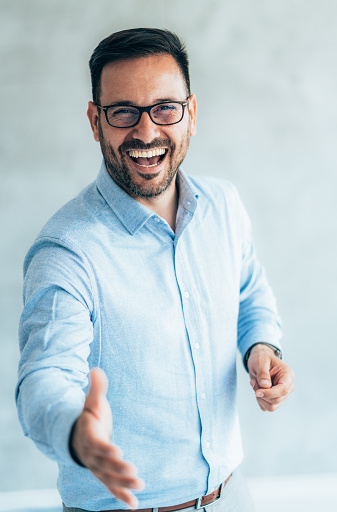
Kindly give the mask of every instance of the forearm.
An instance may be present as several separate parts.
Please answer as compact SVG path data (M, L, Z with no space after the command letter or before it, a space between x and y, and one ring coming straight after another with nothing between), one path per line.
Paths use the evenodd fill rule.
M243 358L249 349L253 346L260 343L269 344L280 350L281 350L280 340L282 336L281 323L277 310L275 298L269 285L263 268L255 256L254 246L249 243L243 262L241 275L240 300L238 322L238 347Z
M24 308L20 321L19 335L21 356L16 396L19 418L25 434L32 439L42 452L59 462L66 463L72 460L69 453L68 440L72 425L80 413L84 400L84 390L88 383L90 345L93 340L93 307L87 275L80 257L68 248L57 245L53 242L42 240L31 249L25 265Z
M72 425L82 410L84 399L84 393L81 387L73 383L61 370L54 368L37 370L26 376L18 386L16 396L19 418L25 435L31 439L42 452L50 458L62 464L71 463L73 460L69 452L69 437Z

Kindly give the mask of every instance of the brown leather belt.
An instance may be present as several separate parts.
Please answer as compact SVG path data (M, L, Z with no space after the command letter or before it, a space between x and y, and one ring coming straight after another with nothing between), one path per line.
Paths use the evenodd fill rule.
M165 507L153 508L139 509L133 512L169 512L183 509L191 507L195 507L197 510L206 506L220 499L222 490L225 487L232 475L228 475L230 476L213 492L205 496L187 502L182 504L171 506ZM125 512L125 510L120 509L114 510L106 510L101 512Z

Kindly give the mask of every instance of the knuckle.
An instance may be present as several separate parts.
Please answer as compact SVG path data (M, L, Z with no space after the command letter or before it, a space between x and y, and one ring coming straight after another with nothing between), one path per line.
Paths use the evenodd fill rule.
M111 450L111 454L113 454L116 458L120 458L120 460L123 456L123 455L122 451L120 447L116 445L112 445L110 449Z
M95 462L92 462L88 467L91 471L98 475L102 474L102 469L100 465Z

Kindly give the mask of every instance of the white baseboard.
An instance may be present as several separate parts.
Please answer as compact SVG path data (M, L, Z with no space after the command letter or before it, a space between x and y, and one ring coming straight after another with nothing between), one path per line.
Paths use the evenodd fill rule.
M57 490L55 489L45 489L41 490L18 491L6 492L0 492L0 512L23 512L30 511L28 512L50 511L56 512L57 508L61 511L62 509L61 500Z
M303 511L308 512L337 512L337 473L330 474L317 474L281 476L276 477L248 478L247 481L258 512L297 512Z

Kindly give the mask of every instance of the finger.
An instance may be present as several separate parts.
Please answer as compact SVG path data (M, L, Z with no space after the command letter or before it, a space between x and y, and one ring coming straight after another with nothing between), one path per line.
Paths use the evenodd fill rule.
M77 436L77 451L81 457L81 459L85 465L89 468L95 464L95 461L99 459L102 465L106 460L108 464L120 464L124 466L121 469L127 468L127 462L122 460L122 452L120 448L111 444L109 440L105 440L98 437L99 434L107 436L104 432L97 432L97 425L94 430L90 424L89 428L82 429Z
M137 472L135 466L125 461L104 456L92 456L87 467L94 470L102 472L110 472L112 471L117 473L120 475L131 478L136 478Z
M97 469L92 471L95 476L100 480L115 497L123 501L131 508L137 508L138 505L138 501L130 491L129 489L138 490L140 491L144 489L145 485L143 480L135 477L131 478L117 474L110 470L103 471L101 467Z
M91 440L90 446L92 455L94 456L108 458L112 460L122 460L123 454L122 450L119 446L110 444L98 438L99 439Z
M257 383L257 381L253 378L251 378L250 383L250 384L254 391L258 388Z
M257 398L263 398L266 400L272 400L283 399L287 397L292 390L292 388L288 389L288 387L283 384L278 384L280 385L272 386L273 387L267 389L263 389L259 388L255 393Z
M92 443L89 447L89 449L86 455L88 465L93 466L95 465L100 467L113 468L117 471L124 474L128 474L131 476L137 476L137 469L135 465L130 462L126 461L122 459L122 453L121 449L117 446L95 441L95 443Z
M112 485L118 488L124 488L128 489L139 490L139 491L143 490L145 486L145 482L140 478L136 477L126 477L112 472L108 472L107 474L106 472L106 478L110 480L111 484Z
M131 492L126 489L116 489L112 487L108 487L108 488L116 498L124 502L132 509L137 509L138 507L138 500Z
M262 399L257 399L257 401L260 407L263 412L273 412L281 406L281 403L276 404L272 404Z
M260 388L270 388L272 384L270 374L270 363L269 359L267 360L263 360L260 364L256 372L256 380Z
M115 483L108 479L109 478L99 477L100 480L115 497L120 500L124 502L131 508L138 508L138 500L130 490L124 487L120 487L115 485Z
M274 398L275 399L263 398L257 397L257 400L261 400L265 405L267 404L274 405L278 405L282 403L287 399L288 395L286 395L286 396Z
M107 471L113 471L119 473L119 474L128 476L133 478L136 477L136 473L133 467L128 464L127 462L103 456L91 456L88 461L88 467L89 469L93 468L98 470Z
M272 376L273 383L276 385L284 385L287 389L293 388L294 384L294 373L291 368L286 365L285 366L284 362L281 368L274 367L272 371L273 375Z
M113 471L114 470L108 470L104 471L100 469L93 471L93 472L97 478L107 485L109 485L118 488L124 488L138 490L143 490L145 485L143 480L139 478L122 475Z
M102 369L98 368L94 368L90 373L90 385L89 390L84 403L84 408L96 415L97 412L100 406L101 400L106 397L108 386L108 380L106 375Z

